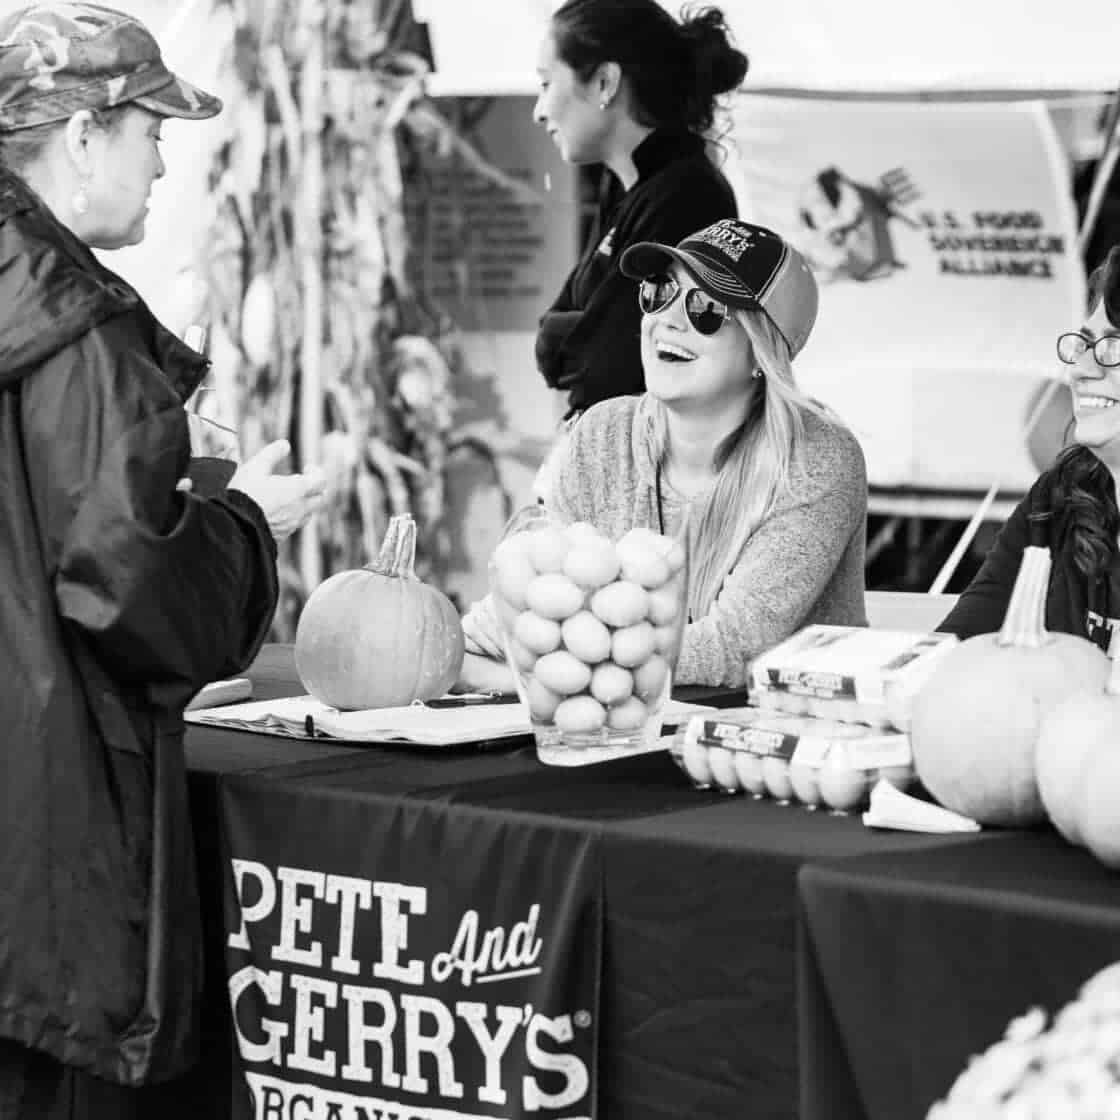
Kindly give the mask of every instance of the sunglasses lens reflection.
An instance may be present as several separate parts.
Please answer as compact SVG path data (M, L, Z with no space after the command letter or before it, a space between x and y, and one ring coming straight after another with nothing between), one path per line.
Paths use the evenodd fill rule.
M709 336L715 334L726 320L728 313L727 306L697 289L693 289L687 295L685 308L688 319L698 333Z
M662 275L645 278L641 283L639 289L639 301L641 309L644 313L653 314L668 306L679 290L677 283L671 276Z

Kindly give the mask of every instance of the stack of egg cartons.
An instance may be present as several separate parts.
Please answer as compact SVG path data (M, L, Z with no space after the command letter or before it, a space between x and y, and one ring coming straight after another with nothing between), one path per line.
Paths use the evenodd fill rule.
M954 635L817 624L805 628L757 658L750 668L749 707L695 715L679 729L672 746L673 757L698 788L713 788L817 808L820 804L841 813L865 807L871 789L881 777L904 790L915 778L908 732L912 701L940 658L959 641Z

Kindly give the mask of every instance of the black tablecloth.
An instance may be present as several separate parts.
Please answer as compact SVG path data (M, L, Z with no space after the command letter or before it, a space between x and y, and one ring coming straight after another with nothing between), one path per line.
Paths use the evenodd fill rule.
M804 921L801 994L802 1120L908 1120L925 1116L931 1104L945 1094L970 1057L999 1040L1009 1020L1037 1005L1053 1012L1073 997L1081 983L1101 967L1120 958L1120 878L1048 829L1034 832L984 833L962 850L946 847L878 854L802 868L799 885Z
M600 1116L606 1120L655 1120L689 1116L709 1118L793 1117L797 1107L796 1005L797 871L807 861L957 848L968 839L872 832L855 819L693 790L664 752L573 769L542 766L528 741L514 741L499 751L402 750L286 740L240 732L191 728L187 745L204 882L210 973L208 1052L198 1082L228 1080L228 1025L221 965L221 882L225 872L216 829L222 775L297 796L303 813L327 813L335 799L375 798L439 799L466 813L511 814L547 829L594 828L602 832L605 903L604 981L600 1025ZM293 691L279 653L275 678L254 679L259 697Z

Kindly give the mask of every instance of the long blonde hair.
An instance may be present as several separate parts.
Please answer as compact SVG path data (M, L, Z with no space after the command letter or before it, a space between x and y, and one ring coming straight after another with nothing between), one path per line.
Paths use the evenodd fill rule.
M718 445L713 458L718 474L715 482L701 503L689 512L687 528L690 558L689 597L690 618L698 619L707 613L748 540L788 487L792 462L803 444L805 433L804 414L828 415L827 410L804 394L795 383L788 344L764 312L734 310L734 315L749 339L756 369L761 373L759 388L741 425ZM668 451L668 430L665 404L651 399L653 451L657 461L663 464ZM745 378L755 371L744 368Z

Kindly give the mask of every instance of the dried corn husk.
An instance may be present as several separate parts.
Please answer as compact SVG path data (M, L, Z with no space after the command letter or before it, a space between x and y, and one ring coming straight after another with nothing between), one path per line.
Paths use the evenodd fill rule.
M214 0L231 11L236 34L227 48L235 90L227 100L228 139L215 156L209 240L200 254L213 344L212 398L217 417L237 430L246 457L276 437L293 440L297 468L319 459L329 475L329 503L314 527L281 544L283 599L273 637L291 640L301 601L322 575L367 563L391 515L410 512L418 523L418 571L430 571L435 548L447 547L440 529L454 398L453 373L461 364L449 322L412 288L401 154L409 145L436 146L522 195L527 188L490 167L432 106L423 93L428 64L407 49L413 25L410 0L342 4L321 0Z

